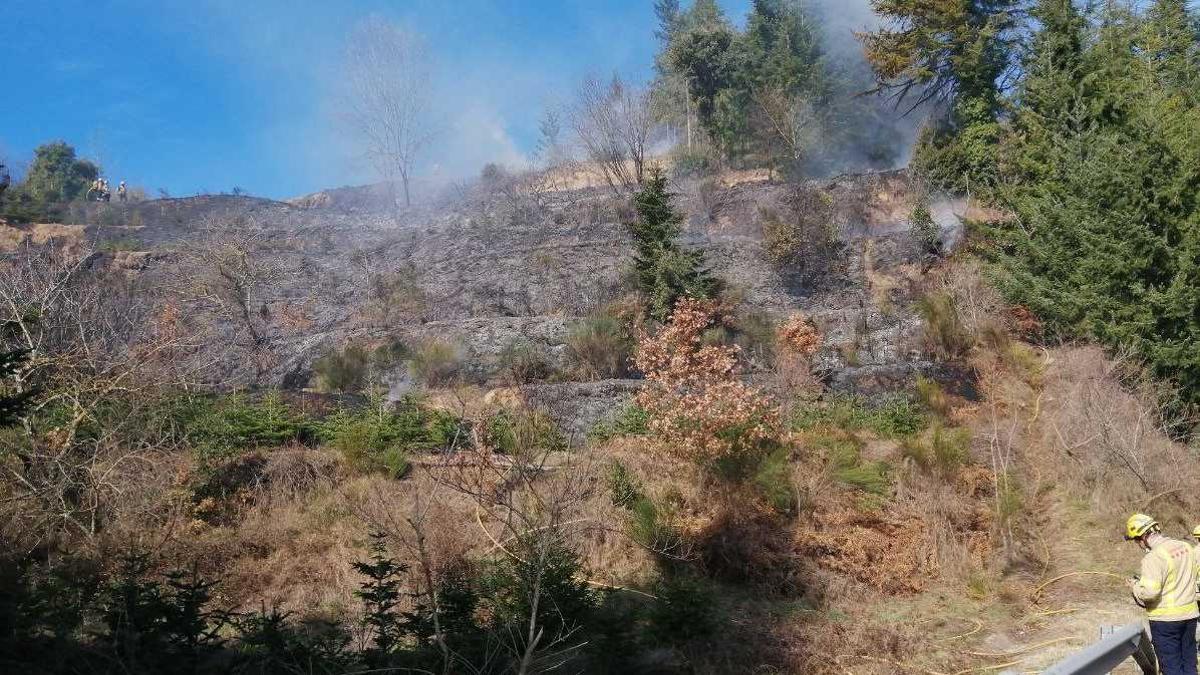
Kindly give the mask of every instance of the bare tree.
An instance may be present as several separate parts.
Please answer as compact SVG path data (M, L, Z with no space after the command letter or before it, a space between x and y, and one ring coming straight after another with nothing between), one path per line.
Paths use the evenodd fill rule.
M771 154L782 154L792 162L799 162L820 142L826 129L825 121L811 101L774 88L761 88L753 91L752 96L762 119L762 125L766 127L765 135L769 146L783 146Z
M535 150L535 158L541 163L543 168L552 170L568 163L571 158L569 149L563 136L563 113L559 107L546 107L539 121L539 137Z
M191 348L177 327L177 312L155 302L154 290L134 286L123 274L107 267L100 256L86 249L70 249L53 244L25 245L0 262L0 349L26 352L25 365L4 386L19 392L36 392L35 401L18 430L0 437L0 454L15 458L0 469L0 522L7 522L0 534L33 546L64 535L81 535L86 543L100 530L118 508L153 521L165 515L152 506L154 485L166 490L161 463L172 435L169 430L155 428L146 411L153 407L166 387L185 385L190 380L179 356Z
M227 344L248 354L253 370L253 384L258 385L266 371L273 365L271 347L281 330L270 307L277 298L288 272L276 254L279 244L273 235L248 218L210 217L202 222L199 236L184 241L177 247L178 263L173 266L169 286L196 316L204 316L210 329L221 332L226 328L231 333Z
M572 125L589 159L598 166L610 187L619 194L632 186L640 185L644 177L649 143L654 125L654 109L652 92L645 88L627 84L615 75L610 82L605 83L593 77L586 78L580 89L577 103L572 112Z
M351 36L345 55L344 88L344 116L349 129L363 144L367 157L392 190L396 177L401 181L406 206L411 205L410 185L415 167L434 136L434 126L431 114L431 62L420 36L377 17L372 17L360 25Z
M522 623L503 636L503 646L512 662L511 670L519 675L552 671L570 662L584 644L579 634L582 628L560 614L557 621L547 621L547 617L557 615L554 598L546 587L556 554L571 547L571 542L590 526L589 519L578 516L594 490L591 470L573 461L569 454L538 446L530 430L514 428L515 445L520 449L511 456L498 455L485 441L481 423L476 425L472 442L462 444L458 452L447 455L436 476L440 483L474 501L477 519L489 540L523 570L526 580L524 603L527 613ZM498 526L499 537L483 526L484 517Z

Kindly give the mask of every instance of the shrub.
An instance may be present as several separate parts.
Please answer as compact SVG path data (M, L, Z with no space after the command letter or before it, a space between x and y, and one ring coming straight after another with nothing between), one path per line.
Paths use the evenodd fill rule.
M844 485L874 495L885 495L891 487L888 475L890 468L885 462L871 462L863 463L861 457L861 442L851 434L840 432L835 434L816 439L816 445L825 449L827 462L834 480Z
M427 294L421 285L419 275L415 268L410 265L388 272L372 273L369 279L367 313L384 326L411 321L423 316L429 303Z
M832 197L822 190L799 186L787 199L788 213L784 214L769 208L760 208L759 214L767 258L781 273L807 280L814 280L830 271L843 256L844 246L842 242L839 216Z
M595 443L603 443L620 436L639 436L647 433L649 417L647 411L634 403L622 407L613 417L597 422L588 433L588 441Z
M488 597L494 628L504 635L524 635L532 618L547 636L565 635L587 626L600 597L585 583L581 562L574 553L560 544L544 541L518 541L513 547L514 557L503 557L486 568L480 580L483 592Z
M940 254L942 246L940 229L934 220L930 209L927 196L922 195L912 210L909 217L909 235L919 251L926 254Z
M462 359L459 349L447 342L435 338L420 343L412 352L408 362L409 368L414 377L428 387L436 387L449 385L456 380L460 373L462 365Z
M606 479L611 501L614 506L629 509L643 496L640 482L620 461L614 461L607 474Z
M886 495L890 488L890 481L888 475L889 467L886 462L878 461L838 469L834 475L835 480L843 484L870 494L881 496Z
M968 461L971 435L969 430L958 428L946 428L936 423L927 437L906 439L902 444L902 453L904 457L911 459L922 469L936 471L946 475L951 474Z
M921 376L916 380L916 390L918 398L925 407L937 415L944 417L951 411L951 401L941 384L934 380Z
M758 467L752 481L758 493L779 513L787 513L794 512L798 502L795 488L791 480L790 453L786 448L781 447L767 457Z
M412 453L449 447L465 436L459 420L442 411L426 409L416 398L404 398L392 407L376 396L367 406L353 410L341 409L320 423L319 432L322 439L338 450L351 468L364 473L379 473L395 478L403 477L410 468L409 458Z
M720 623L720 618L716 610L716 595L710 583L701 577L684 574L674 574L660 579L655 588L656 600L649 614L649 630L655 639L670 644L677 644L713 635Z
M553 369L546 357L540 350L520 340L515 340L506 344L498 356L497 363L498 370L503 379L510 384L515 385L525 384L547 378L552 374Z
M964 326L953 297L947 293L935 292L925 296L918 302L918 309L924 321L924 338L926 349L936 357L945 360L953 360L965 355L973 345L973 338Z
M881 436L891 438L901 438L920 431L926 425L926 419L917 405L909 398L900 393L883 397L873 404L859 396L839 396L831 398L822 404L799 408L793 416L791 426L798 430L808 430L824 427L833 427L848 430L869 430Z
M741 479L754 473L742 471L755 467L777 446L779 434L777 413L771 400L758 390L748 386L736 377L737 347L701 344L700 335L713 325L729 324L729 317L715 301L683 299L677 305L669 323L656 334L642 337L635 359L637 367L646 375L647 384L635 395L635 402L648 412L648 427L654 434L661 450L707 469L713 477Z
M790 316L778 329L778 343L792 354L810 358L816 352L820 345L821 337L811 320L803 314L797 313Z
M573 328L566 339L569 357L582 377L595 380L625 377L628 373L628 363L631 350L630 341L620 321L612 316L598 315L584 320Z
M305 416L292 410L283 400L278 392L271 392L256 402L239 395L218 399L187 397L179 399L171 413L181 425L186 439L191 442L202 461L219 460L231 457L245 450L263 447L273 447L295 442L306 442L312 439L314 429L311 421Z
M777 346L776 323L770 315L757 312L747 312L737 317L735 321L735 340L745 353L764 363L769 363L773 360Z
M514 457L535 455L566 450L569 445L555 423L548 415L539 411L520 411L500 410L487 419L483 426L481 437L484 443L496 452Z
M349 345L341 351L333 351L318 359L312 365L317 388L325 392L360 392L366 384L369 362L368 352L360 346Z
M712 171L715 163L712 153L705 149L689 150L685 147L680 147L674 151L672 165L672 177L681 178L706 175Z
M659 506L648 497L640 495L630 505L629 535L634 541L651 550L661 550L665 542L672 542L679 539L669 523L670 519L663 514Z

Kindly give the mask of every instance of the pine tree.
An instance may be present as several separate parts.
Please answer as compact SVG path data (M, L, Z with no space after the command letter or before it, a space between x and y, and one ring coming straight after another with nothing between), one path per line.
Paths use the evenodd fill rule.
M1018 94L1011 138L1003 147L1010 182L998 195L1014 218L997 226L993 257L999 264L1001 288L1011 299L1033 309L1053 332L1068 336L1091 336L1108 345L1134 348L1151 372L1178 388L1182 404L1200 404L1200 201L1200 108L1176 84L1193 75L1171 63L1172 50L1138 47L1148 36L1171 34L1160 26L1179 24L1181 15L1163 2L1142 17L1115 3L1105 8L1094 36L1085 36L1082 20L1067 1L1044 0L1038 7L1041 28L1026 64L1027 76Z
M363 623L372 630L372 646L368 657L377 665L384 665L389 662L392 654L399 650L409 632L406 618L397 610L402 598L402 579L409 566L397 562L388 555L384 533L372 533L370 562L353 562L354 569L368 578L354 594L364 602L364 612Z
M1146 13L1143 29L1139 38L1142 53L1154 80L1168 91L1189 96L1194 104L1200 98L1200 92L1196 92L1200 84L1200 34L1197 30L1197 22L1188 9L1186 0L1154 0Z
M1017 105L1013 120L1014 133L1010 134L1005 160L1005 179L1018 181L1051 180L1057 169L1056 165L1061 156L1058 146L1065 136L1083 131L1089 123L1087 98L1091 89L1084 61L1084 44L1087 26L1086 19L1071 0L1039 0L1032 13L1040 26L1022 63L1025 76L1016 95Z
M669 191L665 174L656 166L651 171L643 189L634 195L634 203L638 217L627 224L635 244L634 267L639 287L646 296L651 316L660 321L665 321L680 297L705 298L713 297L719 292L721 284L704 266L703 252L682 250L677 240L682 231L683 216L671 204L672 195Z

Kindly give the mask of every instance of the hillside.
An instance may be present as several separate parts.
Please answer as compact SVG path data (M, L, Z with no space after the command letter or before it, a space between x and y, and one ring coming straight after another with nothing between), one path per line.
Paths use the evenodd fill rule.
M213 604L242 612L265 606L331 620L357 616L353 562L365 558L368 531L384 532L392 555L439 578L461 561L483 564L526 536L549 527L579 558L581 580L607 594L603 611L625 613L636 642L604 667L651 672L955 672L1038 667L1091 640L1098 627L1136 618L1114 578L1136 563L1136 552L1119 544L1117 525L1127 510L1151 508L1173 532L1189 526L1189 451L1162 435L1154 408L1125 367L1094 347L1030 345L1037 323L1002 303L963 244L963 219L996 216L948 199L932 204L947 254L924 254L908 230L915 197L904 172L846 176L802 185L715 179L677 181L674 202L685 214L684 241L725 281L731 332L713 344L739 344L742 378L779 408L786 452L761 497L725 486L663 447L628 407L650 385L618 360L612 373L582 367L579 327L630 316L628 209L603 189L540 190L524 184L478 185L468 193L398 215L309 197L300 205L243 197L200 197L87 208L81 226L35 226L10 235L32 238L7 254L22 269L79 259L154 327L149 345L169 335L169 362L138 358L132 377L188 377L186 385L222 395L253 385L250 396L203 404L165 446L137 431L151 469L94 454L105 474L89 516L103 526L83 538L99 551L154 541L152 568L194 562L221 579ZM451 452L417 444L392 460L347 436L371 385L389 393L405 420L456 419L471 441L450 440ZM838 224L838 245L813 268L781 267L770 259L772 223L801 205ZM320 362L356 347L404 349L408 356L370 363L370 380L329 395ZM813 347L794 353L777 327L799 315L814 332ZM221 279L245 281L245 316L220 299ZM517 481L507 498L481 496L491 471ZM549 516L507 501L526 491L559 505ZM714 628L718 635L662 621L662 606ZM453 368L433 380L428 353L435 343ZM505 510L545 524L524 531L503 516ZM135 431L117 426L116 448Z

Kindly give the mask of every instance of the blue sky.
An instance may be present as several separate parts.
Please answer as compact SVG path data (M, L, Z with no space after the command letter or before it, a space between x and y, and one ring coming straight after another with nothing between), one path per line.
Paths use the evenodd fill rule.
M0 153L20 164L38 143L60 138L74 144L82 155L101 160L109 178L181 195L242 187L257 195L281 198L371 178L337 127L330 99L345 38L356 23L371 13L381 14L422 33L432 45L440 80L439 96L448 111L441 147L430 160L447 176L473 174L485 161L518 162L535 140L537 118L545 105L565 100L584 74L618 72L634 78L647 78L654 49L652 0L408 0L404 1L166 0L6 0L0 31L0 63L5 64L7 101L0 105ZM733 18L743 17L750 0L728 0L722 3Z

